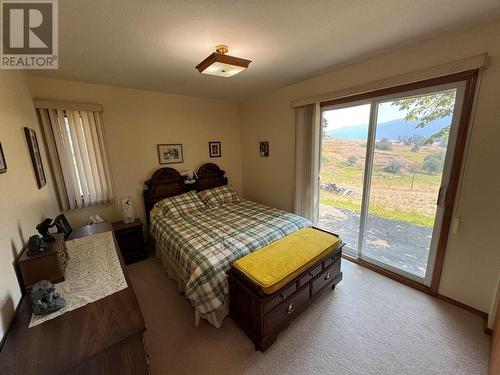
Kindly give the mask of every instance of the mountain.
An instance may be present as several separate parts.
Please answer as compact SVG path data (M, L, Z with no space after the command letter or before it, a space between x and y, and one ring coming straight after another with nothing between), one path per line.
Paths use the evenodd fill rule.
M377 127L376 139L386 138L390 140L397 140L403 137L409 137L413 135L421 135L419 136L429 137L437 132L444 127L448 126L451 122L451 116L449 116L444 118L435 120L427 124L422 128L416 128L418 121L409 121L407 122L403 119L398 119L378 124ZM350 127L332 130L327 130L326 134L331 137L352 139L365 140L367 139L368 124L363 124Z

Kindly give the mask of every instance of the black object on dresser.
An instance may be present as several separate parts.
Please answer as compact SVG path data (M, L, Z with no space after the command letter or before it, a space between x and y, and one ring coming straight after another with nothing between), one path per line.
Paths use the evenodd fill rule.
M116 222L112 224L112 227L124 260L127 265L146 258L147 256L147 252L144 239L143 230L143 225L140 219L135 219L135 221L130 223Z

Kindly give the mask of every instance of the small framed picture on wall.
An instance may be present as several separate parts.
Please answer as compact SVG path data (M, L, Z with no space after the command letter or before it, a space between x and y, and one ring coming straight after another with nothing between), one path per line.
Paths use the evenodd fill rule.
M221 142L219 141L211 141L213 142L209 142L209 156L212 158L217 157L221 157L222 154L221 149Z
M263 157L269 157L269 142L267 141L261 141L263 142L259 142L259 148L260 156Z
M27 140L28 146L34 169L38 187L39 189L46 185L46 178L42 162L42 159L36 133L35 130L27 127L24 128L24 129Z
M158 152L159 164L166 164L183 163L183 155L182 144L157 144Z
M4 155L3 150L1 143L0 144L0 173L5 173L7 170L7 166Z

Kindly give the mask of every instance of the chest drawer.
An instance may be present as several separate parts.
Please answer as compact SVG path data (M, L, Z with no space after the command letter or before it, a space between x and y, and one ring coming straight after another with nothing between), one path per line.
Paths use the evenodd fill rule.
M301 287L305 285L312 279L319 274L322 270L322 264L320 263L306 274L299 278L299 287Z
M312 281L311 291L311 295L313 296L320 292L327 286L333 283L333 282L337 277L340 273L341 263L340 259L338 259L321 273L319 274L317 278Z
M328 267L339 259L340 259L341 255L341 252L337 252L336 254L330 256L323 262L324 264L324 268L328 268Z
M264 308L264 313L266 313L270 311L275 307L282 302L291 295L297 290L297 284L298 283L294 282L287 287L282 290L275 296L267 302L265 303Z
M309 297L309 287L304 287L283 301L277 306L268 314L264 318L264 333L265 335L269 333L276 328L290 316L292 316L297 313L304 304L308 301Z

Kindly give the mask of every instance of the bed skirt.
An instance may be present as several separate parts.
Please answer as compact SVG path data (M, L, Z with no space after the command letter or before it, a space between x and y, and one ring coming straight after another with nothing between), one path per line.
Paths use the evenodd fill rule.
M156 257L160 259L164 270L168 277L177 282L179 294L180 293L184 295L186 286L186 281L180 274L175 266L170 260L166 254L166 252L161 250L161 246L155 241ZM216 328L220 328L224 319L229 314L229 295L225 301L223 306L218 309L211 312L203 314L194 308L195 327L199 325L200 319L205 319Z

